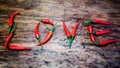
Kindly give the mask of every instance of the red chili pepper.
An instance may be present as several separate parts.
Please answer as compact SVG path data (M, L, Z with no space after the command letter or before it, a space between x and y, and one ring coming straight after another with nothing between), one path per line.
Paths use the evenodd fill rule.
M70 49L72 45L72 43L76 35L76 32L79 25L79 23L77 23L74 27L72 31L72 33L71 35L65 23L63 21L63 24L64 30L66 34L70 44L69 47Z
M45 38L42 42L42 45L48 42L51 38L53 34L53 32L55 28L54 26L53 26L48 33ZM40 46L40 44L37 44L37 46Z
M89 34L90 38L93 43L96 43L96 41L93 34ZM93 32L93 30L92 26L88 26L88 30L89 32Z
M101 35L113 33L111 31L107 30L103 30L101 31L92 32L89 34L95 34L93 35L100 36Z
M11 32L6 39L4 45L4 49L6 50L11 39L14 33L16 28L16 23Z
M14 45L10 45L9 49L10 48L12 50L18 51L31 50L31 48L29 47L18 46Z
M70 44L69 48L71 48L72 40L70 32L67 27L64 21L63 23L63 27L66 35L68 39Z
M10 17L8 24L9 26L13 26L13 21L16 15L20 14L20 12L14 12Z
M47 19L43 19L39 18L40 19L35 19L39 21L40 21L45 24L49 24L53 26L54 26L54 24L51 20Z
M67 36L68 37L72 36L71 35L64 21L63 24L64 30Z
M95 24L99 23L97 24L109 25L110 23L106 21L95 19L93 20Z
M8 24L9 25L8 34L9 34L12 29L13 24L14 22L13 21L16 15L20 14L20 12L15 12L10 16Z
M4 50L6 50L8 46L9 42L11 39L13 35L13 33L10 33L6 39L4 45Z
M79 25L79 23L77 23L74 27L72 31L71 38L72 39L69 39L70 44L69 48L71 48L73 40L75 39L77 29Z
M103 41L94 43L90 42L89 43L89 44L99 46L101 47L107 45L111 43L114 43L118 41L116 40L105 40Z
M41 40L39 31L39 27L40 23L39 22L36 26L34 31L35 35L35 36L39 42L40 44L41 42Z
M89 22L85 24L88 26L94 24L98 24L109 25L110 23L106 21L96 19L92 20L89 20Z
M76 32L79 25L79 23L77 23L74 27L72 31L72 34L71 34L74 38L76 36Z
M108 44L117 42L117 40L105 40L103 41L102 41L98 44L101 46L103 46L108 45Z

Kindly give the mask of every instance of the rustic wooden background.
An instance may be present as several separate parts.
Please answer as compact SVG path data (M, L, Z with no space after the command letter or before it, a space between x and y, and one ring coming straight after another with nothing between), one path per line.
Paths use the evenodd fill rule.
M119 9L120 5L120 0L0 0L0 48L2 48L6 37L7 37L7 31L8 27L7 23L9 18L12 13L16 11L20 11L21 13L22 14L16 16L15 19L15 23L17 23L17 28L14 36L10 44L14 44L22 46L27 46L32 48L32 51L23 51L19 52L15 51L5 51L1 49L0 52L0 68L119 68L120 66L120 40L120 27L120 13ZM105 47L98 47L90 45L85 44L90 41L89 37L86 35L87 29L83 24L83 22L85 22L89 20L90 19L100 19L105 20L111 22L111 25L94 25L94 31L104 29L108 29L114 32L112 34L100 36L95 38L99 41L110 39L115 39L119 41L115 44L111 44ZM51 19L54 23L57 22L56 29L55 28L54 34L52 38L48 43L44 45L44 49L40 49L42 48L34 46L39 42L35 39L34 34L34 30L36 23L38 23L39 22L34 19L37 18L47 18ZM82 25L80 26L79 27L77 31L77 35L72 45L71 49L68 48L68 41L63 30L62 23L62 21L65 21L71 32L72 28L78 20L80 20ZM48 31L51 26L49 25L43 24L41 23L39 30L41 34L41 36L43 40Z

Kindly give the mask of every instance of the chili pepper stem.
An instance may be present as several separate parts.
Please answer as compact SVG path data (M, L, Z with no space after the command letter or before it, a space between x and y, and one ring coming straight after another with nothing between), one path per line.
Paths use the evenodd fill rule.
M71 38L69 40L70 44L69 48L71 49L72 43L75 38L75 36L71 36Z
M55 28L55 26L53 26L50 30L50 32L53 32Z
M96 35L96 32L87 32L87 34L92 34Z
M100 45L99 42L94 43L92 42L88 42L88 44L93 45L99 46Z
M42 21L42 18L36 18L37 21Z
M86 23L84 24L87 26L92 25L94 21L91 19Z
M50 30L50 32L53 32L55 28L56 24L57 26L57 23L55 23L55 26L54 25Z
M70 42L69 48L71 49L72 44L73 40L72 38L70 39L69 40L69 44Z
M74 40L75 38L75 36L72 36L71 39Z
M12 26L9 26L8 31L8 33L9 35L12 29Z
M43 50L43 46L41 42L41 38L37 38L37 39L42 47Z
M71 36L67 36L68 41L69 39L69 44L71 43L70 39L71 41ZM69 48L70 48L70 44L69 46L68 44Z
M37 39L41 45L41 38L37 38Z
M16 26L16 24L12 27L14 28L10 31L13 33L15 32L17 24Z
M71 36L67 36L67 39L71 39Z

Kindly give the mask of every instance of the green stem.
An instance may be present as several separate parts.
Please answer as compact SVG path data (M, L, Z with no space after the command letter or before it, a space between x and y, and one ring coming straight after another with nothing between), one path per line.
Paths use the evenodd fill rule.
M88 42L88 44L92 45L96 45L92 42Z
M37 39L41 45L41 38L37 38Z
M54 25L49 31L52 32L54 31L55 27Z
M99 42L94 43L92 42L88 42L88 44L98 46L100 46Z
M42 47L43 49L42 41L41 43L41 38L40 37L38 38L37 39Z
M75 39L75 36L71 36L70 43L69 49L70 48L71 48L73 40Z
M8 33L9 35L12 29L12 26L9 26L8 31Z
M68 41L69 39L69 43L70 45L71 36L67 36ZM68 46L70 46L69 44Z
M92 25L94 21L91 19L86 23L84 24L87 26Z
M70 50L72 45L73 39L69 39L69 44L70 42L69 49L70 47Z
M42 18L36 18L37 21L42 21Z
M68 39L71 39L71 36L67 36Z
M56 25L52 27L49 31L52 32L54 31L55 27L57 24L57 23L54 24Z
M17 24L16 26L16 24L12 27L14 28L10 31L13 33L15 32Z
M92 34L96 35L96 32L87 32L87 34Z
M75 36L72 36L71 39L74 40L75 38Z
M89 23L92 23L92 25L94 21L91 19L90 18Z
M97 41L95 45L97 46L100 46L100 43L98 42Z

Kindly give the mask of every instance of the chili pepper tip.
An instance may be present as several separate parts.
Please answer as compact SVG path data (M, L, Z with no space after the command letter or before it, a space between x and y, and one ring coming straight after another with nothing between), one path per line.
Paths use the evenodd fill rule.
M13 14L21 14L19 13L21 12L17 11Z

